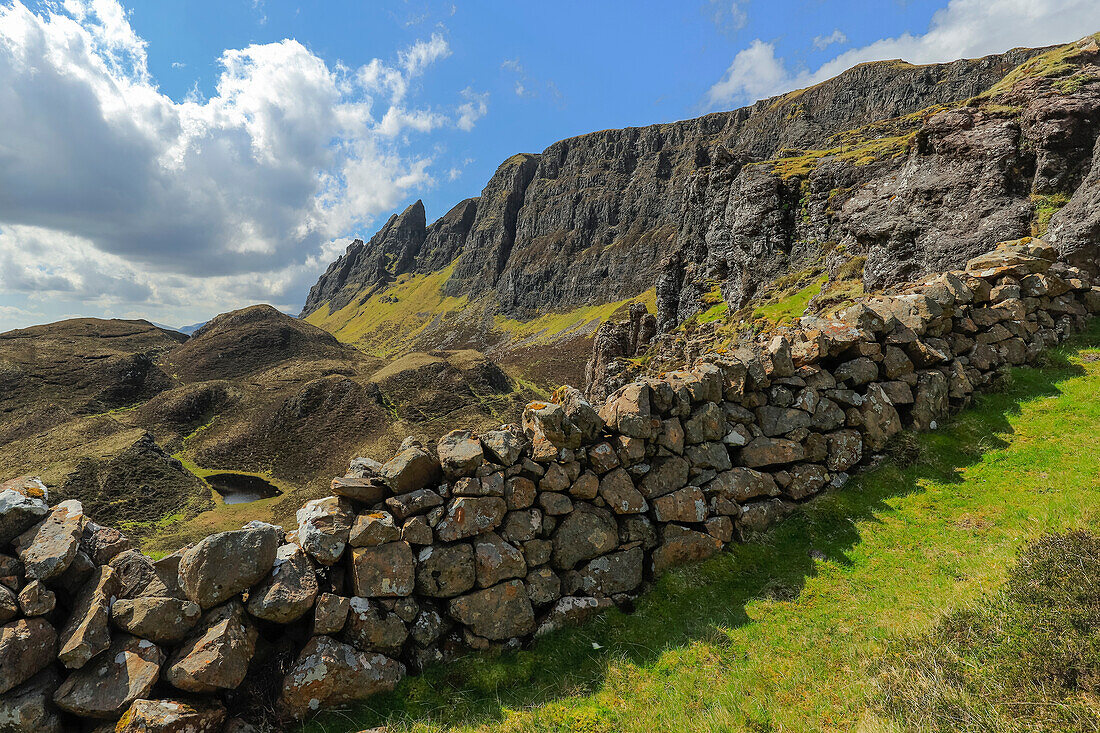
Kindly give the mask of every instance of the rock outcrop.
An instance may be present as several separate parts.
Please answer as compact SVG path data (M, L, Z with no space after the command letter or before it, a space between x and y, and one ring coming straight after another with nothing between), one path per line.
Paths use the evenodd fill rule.
M506 316L521 319L550 310L620 301L655 288L659 329L671 329L701 310L717 288L733 314L780 276L815 265L865 258L863 281L870 291L962 265L993 242L1043 233L1053 210L1073 196L1067 215L1051 220L1052 239L1068 253L1091 244L1096 233L1094 144L1099 131L1100 81L1096 40L1091 37L1054 49L1019 49L979 59L917 67L897 60L862 64L820 84L736 110L674 123L598 132L557 142L541 153L516 155L503 162L478 198L465 201L439 220L426 226L420 201L394 217L368 243L357 242L318 280L302 310L303 317L327 306L330 312L384 290L400 273L428 273L454 262L442 291ZM423 347L451 342L454 325L430 323L417 342ZM604 358L633 355L618 334L603 333Z

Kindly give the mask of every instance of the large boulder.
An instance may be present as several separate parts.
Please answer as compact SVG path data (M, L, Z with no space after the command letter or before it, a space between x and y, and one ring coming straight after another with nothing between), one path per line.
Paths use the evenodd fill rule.
M344 630L346 640L362 651L379 652L392 656L398 656L404 643L408 636L408 629L400 617L395 613L384 608L379 602L360 597L352 597L349 602L349 611Z
M169 597L141 597L134 599L118 599L110 606L111 620L116 627L136 636L167 645L175 644L185 638L198 622L201 616L201 610L198 605L188 600Z
M754 468L797 462L805 458L805 452L802 445L790 440L779 438L758 437L749 443L741 449L741 461L746 466Z
M436 528L438 538L444 542L451 542L476 535L496 528L502 522L507 510L506 500L499 497L459 497L451 501L446 515Z
M57 634L53 627L43 619L20 619L0 627L0 696L19 685L20 685L51 665L56 652Z
M492 640L501 640L528 635L534 630L534 613L523 583L519 580L511 580L492 587L453 599L449 605L450 615L470 628L474 634Z
M223 705L216 701L174 700L152 700L136 699L114 728L115 733L221 733L227 712Z
M406 542L399 541L376 546L355 548L352 553L351 566L353 586L356 596L367 597L402 597L412 595L415 583L415 563L410 545Z
M652 553L653 574L658 575L672 568L709 557L722 549L723 542L709 534L670 523L661 530L662 542Z
M601 596L609 597L615 594L633 591L641 585L643 576L643 565L644 553L641 547L635 547L602 556L591 561L580 570L569 573L565 576L565 590L568 595Z
M255 650L258 632L247 620L244 607L239 601L233 600L208 612L201 622L197 633L184 642L177 650L165 672L166 681L181 690L194 693L209 693L221 689L234 689L243 681Z
M313 606L319 591L319 586L313 565L308 556L297 544L285 544L278 549L275 562L266 581L250 591L247 607L252 616L268 621L285 624L293 622L305 615Z
M272 525L255 522L240 530L218 533L205 538L184 554L179 565L180 584L187 597L205 610L219 605L264 579L272 569L279 545L280 530Z
M525 442L522 431L518 426L513 426L514 429L503 429L488 431L480 435L480 439L486 455L490 459L499 464L507 467L516 464L521 456L525 446Z
M444 475L449 479L472 475L484 461L484 455L482 445L478 438L470 431L461 429L451 431L438 440L437 447L437 452Z
M323 705L328 706L349 702L392 690L405 674L405 666L380 654L365 653L325 636L317 636L310 639L283 680L278 706L279 715L290 720L300 720Z
M476 582L476 571L473 548L468 543L427 547L420 551L418 558L416 584L417 593L430 597L449 598L465 592L473 588Z
M65 729L52 702L52 697L60 682L60 678L56 670L51 667L44 670L26 682L4 694L0 694L0 731L7 733L65 733Z
M490 532L479 536L474 540L475 564L478 585L483 588L491 586L508 579L525 577L527 570L526 563L522 552L516 547L503 539L497 534Z
M617 514L637 514L645 511L649 508L646 499L635 486L629 474L625 469L618 467L608 472L600 479L598 491L599 495L613 512Z
M25 476L0 483L0 547L5 546L18 536L39 522L50 511L47 504L48 494L46 487L37 477Z
M336 563L341 557L348 541L351 527L355 517L354 511L349 501L340 497L327 497L320 499L308 501L295 513L298 526L298 541L302 548L323 565L330 566Z
M107 649L111 640L108 625L111 600L117 597L119 586L115 571L106 565L95 569L91 578L85 583L77 597L67 623L61 632L58 656L63 665L71 669L81 668L92 658Z
M108 651L66 678L54 694L54 702L61 709L78 716L105 719L115 719L137 699L146 697L158 679L164 656L158 647L150 641L126 635L114 639Z
M439 480L441 473L440 462L419 446L413 446L404 450L382 466L380 474L395 494L403 494L421 489Z
M902 429L900 416L883 389L877 384L872 384L868 388L860 408L864 429L864 444L870 451L879 451L883 449L891 438Z
M578 503L574 511L562 520L555 531L552 539L553 545L552 563L556 569L570 570L580 563L612 551L619 545L617 523L609 512L584 503Z
M659 421L653 419L651 410L650 387L643 383L631 383L619 389L609 397L599 412L599 417L616 432L627 436L647 439L655 436Z
M19 558L23 563L27 577L44 581L58 577L66 570L79 550L80 540L83 531L84 517L82 506L79 501L69 500L60 503L51 510L44 520L19 536L14 542Z

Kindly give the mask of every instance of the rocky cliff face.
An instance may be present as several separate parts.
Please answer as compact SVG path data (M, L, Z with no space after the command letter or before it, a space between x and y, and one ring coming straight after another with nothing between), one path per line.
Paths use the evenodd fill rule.
M521 319L546 310L617 301L656 287L659 325L665 331L699 311L701 295L718 286L732 313L777 277L824 258L834 249L867 257L866 286L873 289L960 264L988 242L1033 234L1047 204L1065 203L1089 173L1098 127L1095 113L1100 96L1095 39L1050 49L1019 49L980 59L925 66L889 61L860 65L827 82L736 110L675 123L600 132L560 141L538 155L516 155L504 162L477 199L467 200L427 227L420 201L389 222L367 245L357 241L319 280L302 311L304 316L328 304L330 312L376 291L401 272L428 272L457 260L443 292L492 303L497 313ZM1077 217L1058 234L1067 247L1077 246L1089 236L1087 220ZM1074 206L1088 209L1086 196Z

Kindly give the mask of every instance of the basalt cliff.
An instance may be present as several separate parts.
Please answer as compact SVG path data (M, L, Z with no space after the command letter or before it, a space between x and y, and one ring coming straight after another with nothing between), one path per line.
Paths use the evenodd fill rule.
M301 315L345 340L371 348L466 346L489 350L516 344L517 323L550 311L577 317L544 326L542 335L586 319L594 306L643 302L655 311L659 331L668 332L717 307L729 319L790 274L806 272L825 278L812 306L837 306L859 294L960 265L994 241L1044 234L1067 253L1083 247L1097 231L1095 143L1100 126L1100 70L1096 37L1047 49L1015 49L999 55L921 67L895 60L863 64L823 83L731 111L674 123L598 132L557 142L539 154L516 154L503 163L478 197L465 200L430 225L420 201L394 216L367 242L357 241L317 280ZM404 327L405 343L392 339L396 324ZM417 314L400 306L420 297ZM593 328L570 331L591 340Z

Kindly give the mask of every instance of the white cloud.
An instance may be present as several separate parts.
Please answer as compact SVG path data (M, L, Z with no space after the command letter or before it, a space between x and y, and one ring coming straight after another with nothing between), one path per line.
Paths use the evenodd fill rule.
M960 58L972 58L1004 51L1017 46L1039 46L1072 41L1100 27L1100 4L1092 0L950 0L947 6L934 14L927 32L921 35L905 34L846 51L816 69L792 68L776 55L774 45L758 39L736 55L723 77L709 89L705 102L708 109L727 108L752 102L758 99L818 83L862 62L900 58L915 64L944 62Z
M727 33L735 32L742 29L747 24L748 16L744 6L747 4L746 0L710 0L711 7L710 12L711 19L720 30Z
M409 136L451 124L467 130L487 111L487 97L464 89L452 116L410 103L412 81L451 51L439 33L398 53L394 66L377 59L358 69L331 66L294 39L224 51L214 94L205 99L197 88L180 103L161 93L146 66L146 42L135 34L118 0L69 0L36 13L17 0L0 8L0 296L0 307L17 308L38 298L32 312L92 311L105 315L147 311L164 322L200 321L218 311L264 300L294 310L319 270L343 247L342 239L366 226L375 215L392 209L411 191L432 183L429 158L409 151Z
M816 36L813 40L813 46L819 50L823 50L833 44L842 44L847 42L847 36L840 29L835 29L832 33L827 36L821 35Z
M468 87L462 90L461 95L466 101L458 107L459 117L455 125L460 129L466 131L472 130L476 121L487 114L489 92L477 93L472 88Z

